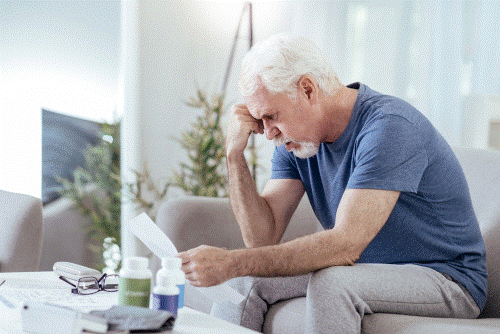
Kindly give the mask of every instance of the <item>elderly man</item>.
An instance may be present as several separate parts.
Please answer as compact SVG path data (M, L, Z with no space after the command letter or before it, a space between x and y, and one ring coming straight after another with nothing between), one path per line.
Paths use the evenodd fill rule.
M475 318L484 306L486 297L486 280L485 249L462 170L449 145L420 112L402 100L379 93L360 83L342 86L330 64L315 45L305 38L276 35L255 46L245 57L239 85L245 103L233 106L227 131L226 149L231 202L247 248L231 250L202 246L179 254L188 280L195 286L215 285L226 281L245 295L248 299L240 305L225 304L215 305L213 315L261 331L267 305L288 298L306 296L307 304L305 330L309 333L360 333L362 315L379 312L441 317ZM271 178L260 195L254 187L243 153L251 132L264 135L277 144L273 159ZM279 244L285 229L305 191L324 231Z

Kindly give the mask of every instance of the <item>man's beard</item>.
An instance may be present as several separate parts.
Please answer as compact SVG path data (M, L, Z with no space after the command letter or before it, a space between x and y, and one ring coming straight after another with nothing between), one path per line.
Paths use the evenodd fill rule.
M294 154L295 156L299 158L304 159L312 157L317 154L319 150L319 146L311 142L295 142L283 136L281 137L272 139L275 145L276 146L280 146L287 143L288 142L292 142L299 145L299 147L297 148L292 148L291 150Z

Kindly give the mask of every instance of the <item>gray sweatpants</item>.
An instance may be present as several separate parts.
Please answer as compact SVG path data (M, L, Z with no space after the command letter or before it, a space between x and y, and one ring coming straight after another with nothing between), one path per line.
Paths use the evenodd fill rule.
M269 278L253 277L240 277L226 282L247 297L239 306L231 303L215 304L212 309L212 315L230 322L258 331L262 330L265 315L270 305L280 301L296 297L306 297L305 333L361 333L361 320L365 314L380 313L388 313L435 317L476 318L481 311L467 290L444 275L432 269L416 265L357 264L353 266L339 266L326 268L310 274L301 276Z

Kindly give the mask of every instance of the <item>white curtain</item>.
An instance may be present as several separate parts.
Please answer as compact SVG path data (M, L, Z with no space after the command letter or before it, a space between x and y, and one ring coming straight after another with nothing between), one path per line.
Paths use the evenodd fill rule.
M417 1L345 1L313 2L304 1L297 4L294 33L309 35L325 50L335 66L341 80L344 84L359 81L380 92L403 98L424 113L452 145L475 146L474 138L485 137L488 130L485 122L481 123L478 119L500 118L500 107L495 103L489 107L483 100L490 101L500 94L500 1L457 1L453 0ZM470 103L471 97L484 103ZM320 21L325 26L313 24Z

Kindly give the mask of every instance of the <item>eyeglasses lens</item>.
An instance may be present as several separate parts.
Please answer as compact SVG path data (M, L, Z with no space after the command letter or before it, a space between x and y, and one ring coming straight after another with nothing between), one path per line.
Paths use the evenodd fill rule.
M85 278L80 278L78 281L77 287L78 291L79 294L86 295L95 293L99 291L99 284L96 278L92 277L83 277Z
M118 289L119 276L117 275L107 275L104 279L102 285L102 289L110 292L117 291Z

